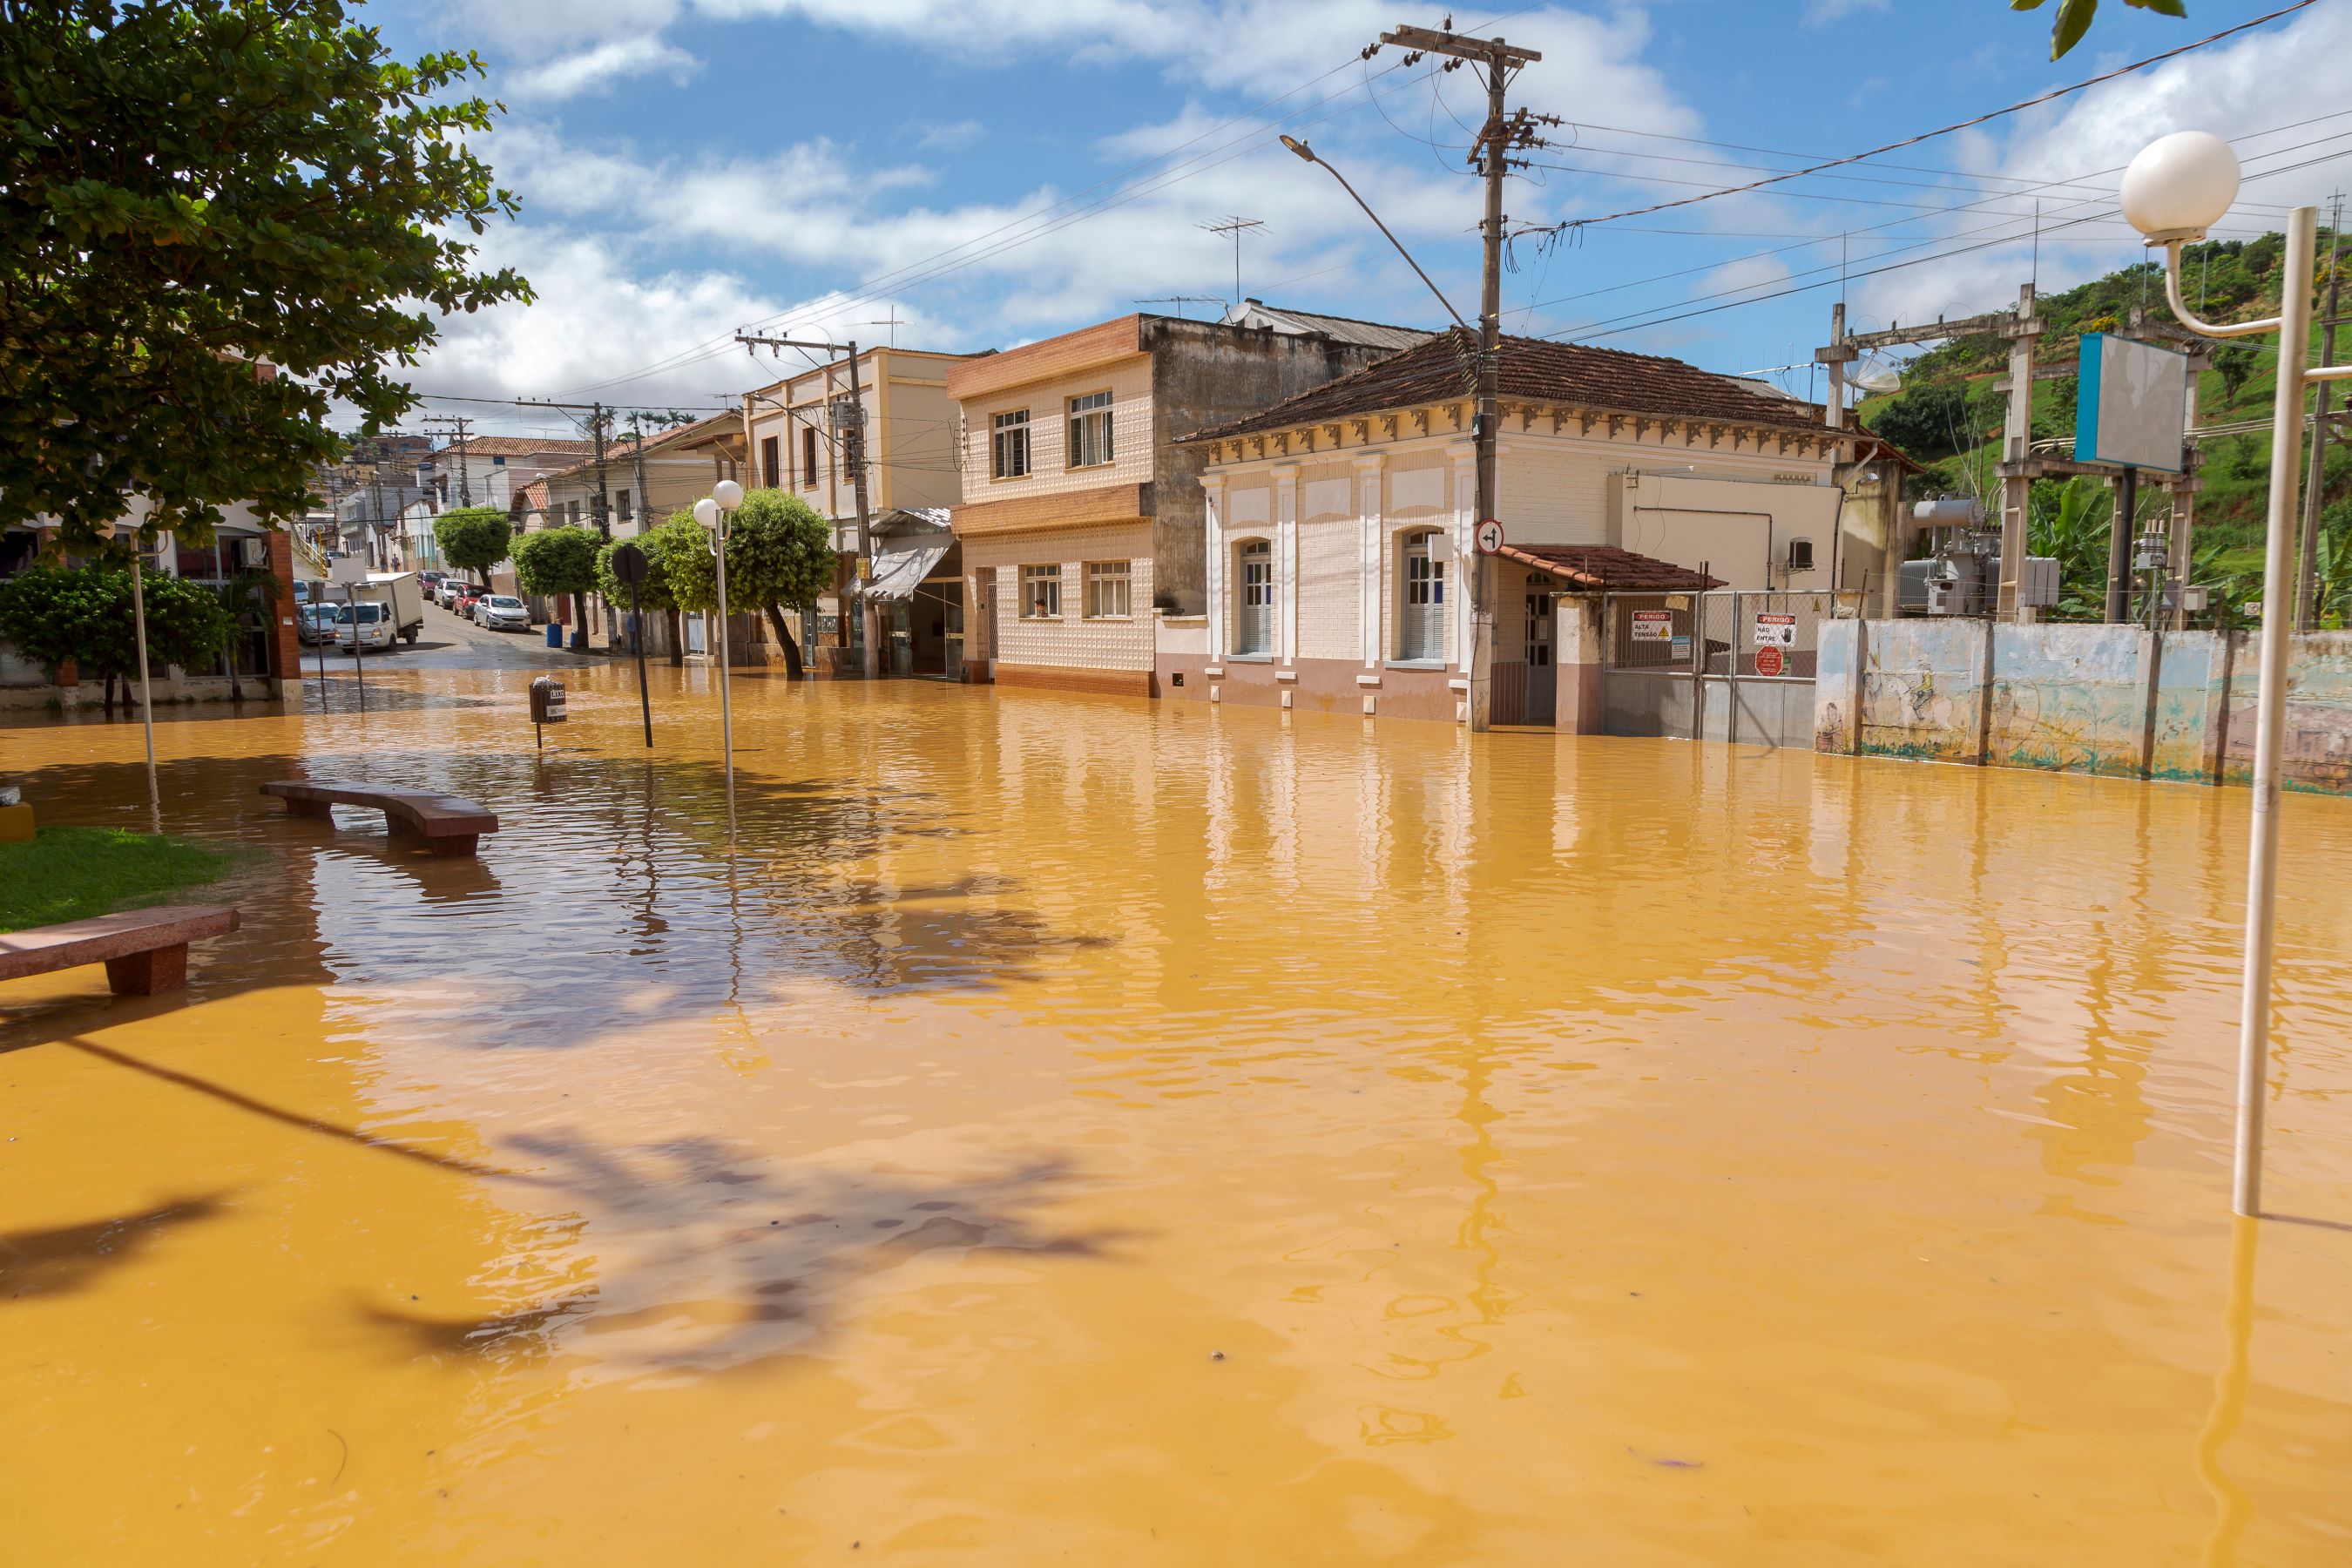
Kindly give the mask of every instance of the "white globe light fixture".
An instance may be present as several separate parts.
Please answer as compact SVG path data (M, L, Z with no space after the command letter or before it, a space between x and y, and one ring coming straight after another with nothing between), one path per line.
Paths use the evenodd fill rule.
M714 483L712 495L695 501L692 510L697 522L711 536L707 544L714 559L717 615L716 638L719 658L723 772L730 841L735 831L736 816L732 771L730 677L728 626L729 616L726 569L726 515L740 504L743 493L740 485L728 479Z
M2166 300L2180 325L2209 340L2279 334L2269 480L2241 1009L2232 1206L2239 1215L2260 1217L2277 880L2278 824L2289 631L2311 598L2309 556L2300 570L2293 557L2296 537L2305 384L2352 377L2352 365L2311 366L2308 351L2317 212L2307 205L2290 209L2284 226L2280 314L2269 318L2225 322L2203 322L2187 308L2181 292L2182 245L2203 239L2234 203L2242 181L2238 159L2225 141L2207 132L2183 132L2165 136L2146 147L2128 165L2119 192L2123 215L2165 255Z
M2228 143L2210 132L2193 131L2169 134L2147 146L2129 164L2121 182L2120 203L2124 216L2154 244L2201 239L2235 201L2241 184L2240 162Z

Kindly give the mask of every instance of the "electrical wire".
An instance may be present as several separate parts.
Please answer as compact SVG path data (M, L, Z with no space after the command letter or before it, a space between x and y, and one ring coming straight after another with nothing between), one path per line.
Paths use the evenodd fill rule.
M1591 331L1579 328L1540 335L1556 338L1573 331L1577 341L1612 336L1791 296L1830 286L1830 279L1744 300L1738 300L1613 327L1605 322L1592 324L1609 327L1607 331ZM1854 279L1875 276L2011 243L2025 237L2022 233L2013 233L1935 254L1849 274ZM2352 156L2352 148L2340 152L2245 176L2249 180L2270 177ZM2058 231L2101 220L2110 216L2103 211L2055 226ZM1698 296L1705 300L1717 296Z
M806 320L818 310L846 309L880 299L884 290L899 291L982 261L1223 163L1242 153L1202 162L1231 147L1250 151L1268 139L1270 127L1261 126L1137 182L1133 186L978 253L951 262L944 258L1044 218L1107 186L1111 186L1234 126L1257 118L1267 110L1349 68L1353 60L1342 63L1153 157L1146 159L1072 195L933 255L859 282L852 294L769 317L752 326L769 328L780 322ZM701 363L731 351L731 331L620 376L571 390L593 391ZM1355 83L1276 119L1275 126L1357 91ZM1490 27L1537 8L1531 4L1505 12L1477 26ZM1377 73L1384 77L1402 68L1402 61ZM1303 122L1310 126L1334 116Z
M1783 182L1860 162L1973 127L2038 106L2210 46L2223 39L2310 7L2316 0L2296 0L2291 5L2192 42L1971 118L1862 152L1738 185L1600 216L1523 228L1513 237L1549 235L1697 204L1766 188Z

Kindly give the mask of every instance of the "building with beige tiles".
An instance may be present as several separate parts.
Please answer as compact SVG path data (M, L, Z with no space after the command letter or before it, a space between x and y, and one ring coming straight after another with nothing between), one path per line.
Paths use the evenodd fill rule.
M1458 331L1255 414L1205 427L1183 445L1203 460L1206 614L1162 616L1157 641L1158 683L1170 697L1439 719L1465 717L1475 626L1464 593L1475 523L1475 340ZM1712 586L1781 590L1855 589L1876 560L1874 546L1843 534L1834 470L1840 441L1813 407L1675 360L1534 339L1505 338L1502 348L1497 515L1507 542L1496 574L1491 707L1496 721L1598 730L1601 593L1685 594Z
M947 388L958 412L961 496L950 517L961 555L966 627L963 667L971 679L1146 696L1154 689L1154 609L1197 613L1206 602L1205 507L1198 480L1206 455L1179 444L1193 429L1261 410L1395 353L1394 339L1366 342L1335 317L1255 325L1135 314L953 366Z

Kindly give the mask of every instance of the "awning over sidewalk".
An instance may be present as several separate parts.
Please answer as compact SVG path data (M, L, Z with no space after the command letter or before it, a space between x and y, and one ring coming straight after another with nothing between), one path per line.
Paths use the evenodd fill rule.
M1724 585L1724 581L1684 566L1617 547L1585 545L1506 545L1496 552L1497 556L1562 579L1570 589L1619 592L1697 592Z
M875 557L873 574L866 587L866 597L877 600L896 600L908 598L955 543L952 539L942 537L935 543L925 543L908 550L887 552Z

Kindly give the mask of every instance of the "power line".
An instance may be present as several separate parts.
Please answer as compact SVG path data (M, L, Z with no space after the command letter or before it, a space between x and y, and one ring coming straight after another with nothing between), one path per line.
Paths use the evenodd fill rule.
M885 285L900 290L983 261L1227 163L1264 145L1266 138L1286 122L1295 130L1310 127L1362 106L1348 104L1311 121L1297 118L1356 93L1360 86L1354 82L1150 175L1057 219L1050 216L1094 192L1114 185L1234 126L1249 121L1356 63L1351 59L1172 147L1068 196L941 251L857 283L850 294L767 317L755 327L807 320L827 309L841 310L878 300ZM571 390L592 391L714 359L732 350L730 334L707 340L634 372ZM1032 232L1016 235L958 260L947 259L994 237L1051 217ZM1401 63L1370 74L1363 85L1370 101L1378 102L1370 82L1404 68ZM1479 26L1490 27L1537 8L1530 4L1499 15Z
M2294 0L2294 4L2196 41L1971 118L1865 151L1745 184L1592 218L1573 219L1549 226L1533 226L1517 231L1517 236L1551 235L1627 217L1642 216L1762 189L1783 182L1863 161L1976 126L2043 104L2193 51L2308 7L2316 0Z
M1542 335L1554 338L1574 330L1579 340L1620 335L1647 328L1788 297L1830 286L1831 279L1748 298L1612 327L1607 321L1593 324L1609 327L1601 332L1571 328ZM1854 278L1870 277L2016 242L2024 234L2014 232L1973 244L1853 274ZM2352 149L2246 176L2250 180L2284 174L2352 155ZM2085 216L2054 226L2060 230L2105 219L2110 215L2105 212Z

